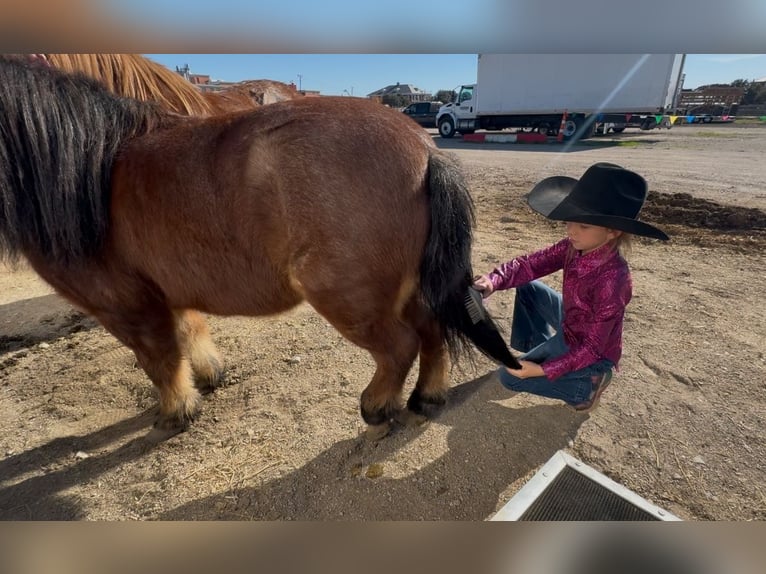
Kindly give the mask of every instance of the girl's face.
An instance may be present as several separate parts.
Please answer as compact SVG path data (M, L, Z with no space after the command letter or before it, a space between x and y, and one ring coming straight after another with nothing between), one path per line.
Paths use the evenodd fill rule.
M583 255L588 253L604 245L610 241L617 238L621 232L603 227L581 223L570 222L566 222L566 229L567 235L575 249L581 251Z

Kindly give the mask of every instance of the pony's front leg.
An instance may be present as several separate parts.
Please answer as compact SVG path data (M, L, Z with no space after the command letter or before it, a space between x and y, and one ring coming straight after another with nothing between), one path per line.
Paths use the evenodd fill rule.
M195 387L191 362L184 352L174 314L164 306L150 305L139 310L96 314L103 326L134 351L140 365L158 390L159 396L159 414L154 431L147 437L153 440L163 440L185 430L198 414L201 399L201 395Z
M149 354L144 351L136 351L136 355L140 364L159 391L159 412L154 431L150 434L149 438L157 441L164 440L187 429L199 412L201 396L193 382L193 375L190 360L179 353L172 353L161 357L153 352Z
M205 319L199 312L191 310L175 312L178 336L183 349L190 360L196 386L203 393L209 392L221 385L224 366L223 360L212 340Z

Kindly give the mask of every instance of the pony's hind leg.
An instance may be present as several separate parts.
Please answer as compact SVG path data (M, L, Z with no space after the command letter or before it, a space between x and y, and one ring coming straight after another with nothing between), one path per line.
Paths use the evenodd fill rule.
M373 440L384 437L390 430L390 421L402 411L401 392L407 375L417 355L420 343L416 330L410 325L398 319L393 311L385 313L379 309L375 313L364 301L364 297L346 298L334 293L327 297L320 298L308 293L307 300L321 314L348 340L370 352L376 364L376 369L370 382L361 395L360 408L362 418L369 426L367 436Z
M211 338L205 319L199 312L191 310L175 312L177 331L181 346L190 360L196 386L203 393L209 392L221 385L224 366L222 358Z
M446 402L448 383L448 372L449 360L442 329L430 313L417 298L413 298L406 310L406 317L413 323L421 341L419 360L419 372L416 384L407 402L408 411L416 416L409 419L420 424Z
M361 395L360 410L362 418L370 427L368 434L373 439L381 438L389 432L391 419L397 418L402 410L401 393L406 377L417 355L419 344L419 339L415 330L401 323L391 321L389 325L377 325L372 329L366 345L376 363L376 369L372 379ZM380 340L386 341L382 346ZM373 342L372 338L379 339ZM356 343L364 347L362 343Z

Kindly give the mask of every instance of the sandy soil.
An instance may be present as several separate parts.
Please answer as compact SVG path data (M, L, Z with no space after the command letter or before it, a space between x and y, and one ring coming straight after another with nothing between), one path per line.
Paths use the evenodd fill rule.
M436 140L462 158L471 182L479 218L474 259L476 272L485 271L504 259L553 243L564 231L530 211L522 197L537 180L554 173L578 177L594 161L613 161L643 173L652 191L644 216L672 233L671 244L638 241L630 258L634 281L634 299L628 309L622 367L598 408L589 415L576 414L555 401L507 392L498 384L487 361L453 370L449 403L430 423L417 427L400 427L377 444L363 438L357 402L374 369L370 356L345 341L307 305L272 319L210 318L212 332L228 364L228 385L205 398L202 416L189 431L153 447L143 441L155 415L155 392L129 351L88 318L69 307L29 270L0 268L0 519L24 519L473 520L489 519L553 453L562 448L633 491L688 520L766 520L766 359L764 293L766 230L766 127L678 126L670 131L630 132L567 147L473 144ZM509 328L513 291L495 294L487 303L502 324ZM553 275L549 283L560 287L560 276Z

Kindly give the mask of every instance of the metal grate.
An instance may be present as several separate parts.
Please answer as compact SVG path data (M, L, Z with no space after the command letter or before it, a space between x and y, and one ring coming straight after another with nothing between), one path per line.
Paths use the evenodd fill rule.
M657 506L561 450L553 455L538 471L490 520L497 521L663 521L676 521L681 519Z
M649 513L635 506L623 498L568 466L558 474L543 492L520 517L520 521L648 521L659 520Z

